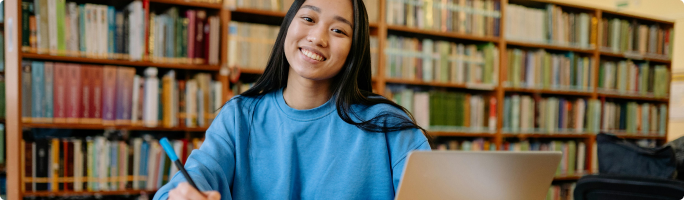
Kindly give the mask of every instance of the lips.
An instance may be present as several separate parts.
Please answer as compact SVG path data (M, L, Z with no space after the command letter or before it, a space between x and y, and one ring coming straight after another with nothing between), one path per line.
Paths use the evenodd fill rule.
M321 62L327 60L327 58L314 50L311 50L307 48L300 48L300 50L302 53L302 54L311 59L314 60Z

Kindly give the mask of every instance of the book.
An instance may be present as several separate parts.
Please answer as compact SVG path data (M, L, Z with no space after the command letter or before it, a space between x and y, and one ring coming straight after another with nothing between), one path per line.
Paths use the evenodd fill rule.
M21 73L22 79L22 98L24 103L22 103L22 123L31 123L33 114L32 110L33 104L28 102L32 101L32 73L31 69L32 65L31 61L23 60L21 64L22 69Z
M637 96L654 97L663 98L668 97L669 85L668 83L671 75L671 73L667 66L663 65L658 65L650 66L648 62L635 62L631 60L617 61L619 62L609 61L602 61L599 69L598 92L606 94L615 94Z
M514 4L508 4L505 19L505 34L507 39L516 41L575 47L585 49L592 49L593 47L589 39L594 29L591 22L593 13L572 11L564 10L561 6L550 4L546 4L546 8L537 8Z
M272 48L279 30L278 26L231 21L229 25L228 48L228 67L235 67L255 69L265 69L268 59L258 59L265 52L269 52Z
M496 145L492 141L482 138L476 138L471 140L465 139L467 140L445 140L435 146L434 150L449 150L472 151L496 151Z
M669 60L672 56L670 49L672 45L670 37L673 31L673 27L656 23L645 22L634 19L629 20L624 18L614 17L609 15L603 17L601 21L603 25L603 31L611 34L610 40L602 40L601 45L601 51L623 54L628 57L640 60L644 58L656 58Z
M600 110L598 100L577 98L575 99L568 99L556 97L547 97L543 98L538 96L520 95L514 94L505 97L503 126L502 131L508 133L526 133L549 134L557 133L574 134L597 133L599 115L593 110Z
M573 53L559 54L549 53L542 49L534 51L530 51L519 49L507 49L508 64L512 68L504 79L504 86L515 88L543 89L590 92L593 90L594 69L593 67L594 60L590 57L580 56ZM563 70L565 73L558 73L558 70Z

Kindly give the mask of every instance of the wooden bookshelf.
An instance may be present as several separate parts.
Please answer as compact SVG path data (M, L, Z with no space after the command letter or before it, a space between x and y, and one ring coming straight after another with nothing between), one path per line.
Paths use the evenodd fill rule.
M585 91L586 92L578 91L554 90L550 89L540 89L520 88L516 88L508 87L504 89L507 92L516 93L514 92L523 93L544 94L560 95L575 96L591 97L593 94L593 92Z
M507 40L506 43L507 45L516 47L520 47L535 48L551 50L564 51L569 51L579 53L592 54L594 53L594 49L584 49L575 47L567 46L552 45L548 44L538 43L527 42L515 41Z
M45 54L27 53L23 53L23 58L35 60L54 61L76 63L82 63L104 65L130 66L139 67L154 67L172 69L187 70L210 71L218 71L221 67L218 65L207 65L185 64L161 63L156 62L142 61L119 60L117 59L93 58L82 57L64 56L58 56Z
M489 85L477 85L459 84L455 83L433 82L427 82L420 80L413 80L401 79L391 78L387 78L386 77L385 82L391 84L405 84L410 85L429 86L449 88L469 89L472 90L494 90L494 85L489 86Z
M194 1L176 0L149 0L150 3L156 3L173 5L184 6L194 7L198 8L213 9L220 9L224 6L223 5L222 3L218 3L198 2Z
M83 191L79 192L73 191L61 191L57 192L47 191L43 191L23 192L23 196L28 197L42 197L65 196L93 196L100 195L104 196L109 195L135 195L146 194L150 195L154 194L157 190L125 190L121 191Z
M647 55L635 55L620 53L609 52L605 51L601 51L601 56L611 57L616 58L624 59L639 60L654 62L658 64L671 64L671 60L669 59L665 59L661 58L651 57Z
M371 32L378 37L378 75L372 79L374 87L381 95L388 84L398 84L434 87L438 89L457 89L469 92L495 96L497 101L497 128L495 132L468 132L430 131L431 136L440 137L465 138L483 137L489 140L500 149L505 138L572 139L586 141L587 152L591 152L596 139L595 133L567 134L508 133L502 131L505 93L533 93L547 95L556 95L592 99L610 98L614 99L657 102L669 104L668 98L659 98L601 93L594 86L590 92L517 88L506 87L503 82L507 76L508 62L506 58L507 48L529 48L573 52L588 56L593 55L594 70L591 74L598 74L600 65L598 61L603 58L643 60L671 66L672 60L645 56L640 58L620 53L602 52L598 43L590 49L510 40L505 39L505 16L508 0L501 0L501 18L499 26L499 37L483 36L427 30L403 26L387 25L386 20L387 0L378 0L378 22L370 24ZM228 32L227 25L233 16L244 17L260 17L272 19L283 18L287 12L242 8L234 8L224 7L223 3L212 3L178 0L149 0L151 7L161 4L219 10L222 25L221 30L220 65L196 65L79 57L56 56L52 55L21 52L21 42L5 43L12 46L15 51L5 51L7 112L6 129L7 152L21 152L22 129L29 128L72 129L92 129L97 130L112 129L151 131L184 132L187 136L189 132L204 132L207 128L151 128L136 126L110 126L98 125L21 123L21 60L25 59L64 62L141 67L153 67L182 70L222 72L221 68L228 64ZM400 79L387 77L385 73L386 61L383 48L387 46L388 32L405 35L464 43L478 44L492 42L497 46L499 53L499 71L497 83L490 86L447 83ZM120 195L145 193L152 194L154 190L139 190L84 192L63 191L59 192L21 192L22 177L20 175L24 168L23 160L18 153L8 153L7 158L7 183L8 199L21 199L25 197L44 197L86 195ZM21 41L21 1L5 1L5 19L13 19L15 23L10 27L6 24L0 24L6 30L5 35L14 35L16 41ZM616 16L673 25L673 22L611 11L573 5L569 3L550 2L543 0L531 0L541 3L552 3L575 10L591 12L600 20L603 13ZM664 141L667 136L622 135L618 137L630 139L652 139ZM258 75L263 73L264 69L240 68L241 73ZM554 177L554 181L577 181L581 176ZM220 78L225 91L231 92L228 78ZM588 153L586 165L591 167L592 155ZM144 10L147 17L150 11L149 7ZM598 82L599 77L595 76L594 83Z
M477 133L465 132L461 132L441 131L430 131L428 130L431 136L446 137L475 137L492 138L496 136L496 134L494 133L489 133L483 132Z
M498 37L484 36L477 36L465 34L456 33L452 32L445 32L429 30L424 30L415 28L405 27L406 26L387 25L387 31L396 31L401 32L418 34L430 36L435 36L452 38L457 39L486 42L491 42L495 43L499 42Z
M159 131L180 132L184 131L191 132L203 132L207 130L207 127L155 127L133 126L110 125L92 124L65 124L43 123L24 123L21 127L30 128L34 128L57 129L75 129L98 130L112 129L119 130L146 131Z
M599 97L608 98L618 99L633 100L645 101L662 102L666 103L669 102L669 98L659 98L647 96L629 95L613 94L607 93L603 93L599 92L598 95Z
M548 133L544 134L534 133L505 133L501 135L505 138L518 138L522 139L531 138L556 138L575 139L582 139L591 138L591 137L596 134L582 133Z

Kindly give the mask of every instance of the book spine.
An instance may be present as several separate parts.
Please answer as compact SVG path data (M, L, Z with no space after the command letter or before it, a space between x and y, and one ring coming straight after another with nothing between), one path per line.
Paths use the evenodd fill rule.
M116 93L117 71L117 67L111 66L105 66L103 69L102 101L102 119L103 124L108 125L114 125L116 118Z
M45 87L44 78L44 66L43 62L33 61L31 68L31 75L32 75L31 79L32 83L31 82L32 101L31 99L32 105L31 113L33 123L43 123L44 115L44 92L45 94L44 85Z
M66 123L78 123L81 119L82 96L81 77L81 66L78 64L68 64L67 71L67 78L66 83L68 84L66 89L67 91L66 98L67 98L65 110L66 110Z
M85 65L80 67L82 76L81 81L82 86L81 99L81 119L80 123L85 124L93 124L92 120L94 117L92 116L93 112L91 110L93 101L91 98L94 96L90 93L94 92L92 86L95 84L92 82L93 78L93 72L94 67L89 66Z

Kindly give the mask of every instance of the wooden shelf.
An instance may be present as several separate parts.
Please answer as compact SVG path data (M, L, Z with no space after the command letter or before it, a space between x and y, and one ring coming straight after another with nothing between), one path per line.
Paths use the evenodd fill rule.
M593 49L584 49L575 47L563 46L553 45L538 43L524 42L516 41L512 41L506 40L507 46L529 47L530 48L539 48L551 50L566 51L570 51L580 53L592 54L594 51Z
M649 101L660 102L669 102L669 98L659 98L647 96L639 96L629 95L611 94L603 93L599 92L599 97L612 98L620 99L635 100Z
M125 190L121 191L98 191L94 192L88 191L79 192L71 191L60 191L56 192L50 191L41 191L27 192L23 192L23 196L39 197L60 196L83 196L104 195L102 196L109 195L138 195L143 193L148 194L154 194L157 190Z
M115 125L111 126L110 125L92 124L55 124L51 123L47 124L35 123L23 123L22 126L24 128L39 128L62 129L74 129L97 130L111 129L122 130L147 131L177 131L200 132L204 132L208 129L205 127L197 127L193 128L185 127L176 127L172 128L158 127L129 126L119 126Z
M429 30L424 30L402 26L388 25L387 27L388 31L396 31L426 35L445 37L453 38L458 39L470 40L486 42L492 42L496 43L499 41L499 37L487 36L479 36L449 32L445 32Z
M420 80L410 80L404 79L390 78L386 78L386 83L399 84L417 85L428 86L440 87L453 88L469 89L474 90L485 90L487 91L494 90L495 87L492 83L492 86L484 86L480 87L476 85L460 84L454 83L432 82L427 82Z
M654 62L665 64L670 64L673 62L669 59L656 58L645 56L634 56L626 55L622 53L615 53L611 52L601 51L601 56L605 56L619 58L635 60L641 60L645 61Z
M158 63L146 61L139 61L121 60L111 59L89 58L82 57L62 56L57 56L44 54L28 53L22 53L22 59L44 60L49 61L74 62L92 64L124 66L149 67L153 67L175 69L195 70L212 71L218 71L221 67L218 65L206 65L184 64Z
M579 134L565 133L550 133L546 134L532 133L520 133L516 134L510 133L504 133L501 135L505 138L522 138L520 139L529 138L561 138L576 139L580 139L591 138L594 134L583 133Z
M578 180L583 176L563 176L559 177L554 177L553 181L574 181Z
M550 94L561 95L582 96L588 97L592 96L593 93L588 91L584 92L576 91L554 90L550 89L538 89L522 88L518 88L506 87L504 90L507 92L512 92L531 93Z
M496 134L494 133L479 133L461 132L441 131L429 131L428 129L428 133L432 136L451 137L479 137L492 138L496 136Z
M201 8L214 9L220 9L223 7L222 3L210 3L193 1L175 0L149 0L149 2L154 3L168 4L173 5L188 6Z
M247 68L240 68L240 73L251 74L263 74L264 70L264 69Z
M244 8L237 8L234 10L230 12L236 13L247 14L260 15L264 16L281 17L285 17L286 13L286 12L277 11L265 10L258 9Z

